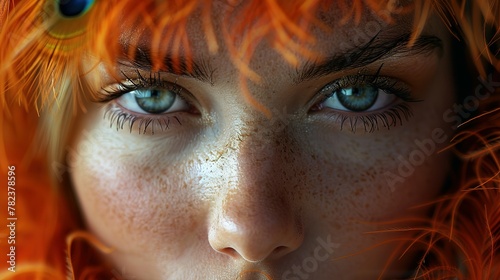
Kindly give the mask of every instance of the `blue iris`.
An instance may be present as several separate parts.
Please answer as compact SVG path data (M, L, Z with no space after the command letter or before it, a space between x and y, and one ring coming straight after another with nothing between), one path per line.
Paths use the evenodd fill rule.
M93 4L95 0L56 0L58 3L58 7L61 14L66 17L76 17L81 15L88 11Z
M358 86L340 89L336 91L337 98L342 105L349 110L358 112L365 111L372 107L377 100L379 88L367 85L365 86Z
M136 101L140 108L148 113L154 114L158 114L162 113L166 111L172 107L174 103L176 98L176 94L170 90L154 89L143 89L135 91L135 97Z

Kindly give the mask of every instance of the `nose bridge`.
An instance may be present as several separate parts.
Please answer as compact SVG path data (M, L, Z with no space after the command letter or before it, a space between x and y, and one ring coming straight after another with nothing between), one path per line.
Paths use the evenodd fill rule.
M237 158L239 168L242 172L242 179L254 181L266 181L268 185L276 182L281 176L289 167L293 165L293 160L288 152L292 149L293 142L288 132L287 125L287 120L276 114L270 118L262 116L256 118L252 118L243 122L240 129L233 136L237 145Z
M230 210L237 216L243 212L248 221L254 218L262 223L261 213L273 213L277 215L283 215L287 213L279 213L290 209L289 201L290 185L293 175L289 171L293 169L293 160L285 153L290 151L291 142L286 135L286 130L279 123L260 118L240 122L237 129L231 129L225 145L226 153L221 162L221 166L230 166L224 163L225 159L232 161L234 170L227 170L227 174L237 178L230 181L221 204L225 216ZM233 207L236 202L238 207Z
M237 155L238 163L241 179L244 181L262 181L271 184L270 175L279 171L283 166L279 164L281 156L275 140L278 136L273 133L271 129L264 124L255 124L258 126L253 126L238 136L239 145Z
M284 165L281 158L277 144L270 130L261 128L246 131L238 135L238 147L236 151L238 184L232 186L225 198L222 208L224 212L224 216L239 216L244 215L247 223L251 224L255 222L263 223L267 217L261 213L273 213L278 216L285 215L290 206L287 201L285 189L287 183L282 176ZM238 208L234 207L237 202Z
M231 120L226 121L214 132L216 141L207 142L205 146L206 153L200 156L200 168L202 175L200 183L208 187L222 191L226 188L232 189L237 187L242 191L243 186L252 187L256 191L255 185L267 186L268 188L272 185L272 189L276 191L283 186L284 177L290 177L294 164L294 156L291 152L294 145L288 134L285 122L280 119L268 119L263 116L245 115L238 118L226 118Z

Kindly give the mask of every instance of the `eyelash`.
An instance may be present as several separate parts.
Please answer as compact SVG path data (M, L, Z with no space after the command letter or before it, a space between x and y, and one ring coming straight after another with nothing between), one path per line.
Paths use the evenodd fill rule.
M182 87L181 87L174 83L164 81L158 72L151 72L148 78L141 75L139 70L136 71L138 78L134 80L122 72L122 74L125 78L126 82L121 81L117 83L117 87L121 87L123 89L118 89L110 90L102 88L102 90L108 94L101 94L99 98L98 102L106 103L115 99L125 94L135 90L151 88L157 88L166 89L171 91L181 96ZM127 81L130 84L126 84Z
M105 112L104 117L109 119L111 128L115 124L117 130L123 129L125 124L129 123L128 124L131 133L133 129L135 123L139 123L138 128L139 134L146 134L148 128L151 128L151 134L155 134L155 127L159 127L161 131L167 130L173 120L180 125L182 125L180 120L177 116L169 117L171 116L153 117L142 117L125 112L124 110L115 105L111 105Z
M140 116L135 113L133 114L126 111L118 105L112 103L108 105L103 118L110 120L110 129L114 124L117 130L123 130L127 123L131 134L135 124L138 123L138 128L139 134L146 134L149 127L152 135L155 133L155 128L159 128L162 131L168 130L172 122L182 125L178 116L170 116L166 114ZM121 72L127 81L118 82L113 89L101 89L107 94L100 94L97 101L101 103L107 103L135 90L151 88L157 88L166 89L172 91L189 104L191 105L182 95L182 88L174 83L164 81L158 73L151 72L149 77L145 77L137 70L138 79L133 79Z
M342 130L348 121L351 132L355 133L359 124L363 124L365 132L371 133L379 130L381 123L384 128L389 129L398 125L403 125L403 121L408 121L413 115L412 110L408 103L413 102L418 102L423 101L412 98L411 91L406 87L398 86L398 82L391 78L379 76L382 65L375 75L362 74L362 71L356 75L344 77L325 86L321 91L327 91L322 98L317 104L321 104L333 96L338 89L368 85L373 86L382 90L388 94L393 94L399 98L404 102L392 106L379 112L368 112L366 113L358 112L353 115L353 113L339 113L336 109L329 117L340 123L340 130Z
M403 104L398 104L382 112L369 113L365 115L347 116L342 114L336 113L332 114L331 118L333 118L335 122L340 122L340 129L342 131L347 121L349 125L351 132L356 133L357 128L358 124L363 124L366 133L372 133L379 130L380 126L380 121L384 127L389 129L398 125L403 125L403 121L407 121L414 115L411 109L407 104L401 103Z
M330 114L330 118L340 123L340 130L343 130L347 122L351 131L355 134L358 124L362 124L366 132L371 133L379 130L381 123L383 127L389 129L408 120L414 115L408 103L422 101L412 98L410 89L404 87L398 86L398 82L391 78L378 76L382 65L375 75L362 74L362 69L358 74L341 78L325 86L321 91L326 91L318 104L322 103L327 99L333 96L337 89L367 85L373 86L382 90L388 94L394 94L404 102L392 106L380 112L359 113L339 113L335 111ZM110 104L105 112L104 117L110 121L110 128L115 124L117 130L123 129L127 123L131 133L134 126L138 122L138 129L139 133L146 134L148 127L153 135L155 131L155 127L159 127L161 132L168 129L173 120L180 125L183 125L177 116L169 116L166 114L141 116L127 112L119 106L115 104ZM103 94L98 98L98 102L107 103L131 91L148 88L159 88L171 90L188 103L181 93L183 88L173 83L164 81L161 77L159 73L150 73L149 77L145 77L137 70L138 79L132 79L122 72L126 80L125 82L118 82L116 87L112 90L106 89L101 89L107 94Z

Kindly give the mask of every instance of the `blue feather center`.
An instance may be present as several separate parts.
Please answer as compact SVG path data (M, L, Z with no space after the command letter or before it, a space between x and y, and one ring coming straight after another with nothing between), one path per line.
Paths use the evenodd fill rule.
M77 17L81 15L82 15L89 10L92 5L94 1L92 0L56 0L58 3L58 7L61 14L66 17Z

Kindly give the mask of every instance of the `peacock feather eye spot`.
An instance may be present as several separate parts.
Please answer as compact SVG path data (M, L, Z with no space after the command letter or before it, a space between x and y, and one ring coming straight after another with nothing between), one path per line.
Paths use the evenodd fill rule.
M61 14L66 17L77 17L82 15L89 10L92 5L94 1L92 0L56 0L58 3L58 8Z

